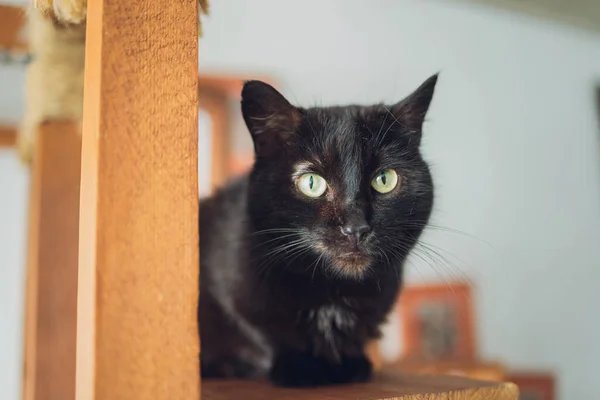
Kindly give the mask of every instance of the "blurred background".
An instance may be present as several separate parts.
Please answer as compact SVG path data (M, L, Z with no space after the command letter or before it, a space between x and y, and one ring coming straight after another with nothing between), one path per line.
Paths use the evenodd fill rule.
M469 321L470 362L477 364L499 363L508 370L552 375L558 399L600 399L597 375L600 368L600 196L600 2L591 0L468 1L434 0L307 0L301 1L261 0L214 1L204 23L204 36L200 42L200 194L204 196L231 176L244 171L252 160L252 145L239 114L239 86L244 79L255 78L269 81L295 103L304 106L349 103L396 102L438 71L440 77L424 134L423 151L432 168L438 193L431 227L406 268L408 285L434 290L437 286L467 285L469 302L457 319ZM1 399L18 399L20 394L29 173L9 144L0 148L0 390ZM0 125L17 127L23 112L24 65L6 61L0 63ZM406 312L393 315L379 348L383 362L392 362L408 352Z

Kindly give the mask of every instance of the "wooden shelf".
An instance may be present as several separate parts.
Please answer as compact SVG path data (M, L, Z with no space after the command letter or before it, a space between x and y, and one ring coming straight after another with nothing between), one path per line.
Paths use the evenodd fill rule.
M444 399L463 400L482 400L486 399L503 400L518 400L518 388L512 383L493 383L476 381L457 377L414 375L406 375L398 372L386 371L378 374L371 383L356 385L337 386L315 389L284 389L274 387L265 382L249 381L203 380L202 387L202 400L235 400L239 399L256 400L260 399L273 400L340 400L344 399L361 400L440 400Z
M506 380L506 370L504 366L497 362L487 362L475 360L401 360L385 367L386 368L413 374L445 375L460 376L467 377L471 379L500 382Z

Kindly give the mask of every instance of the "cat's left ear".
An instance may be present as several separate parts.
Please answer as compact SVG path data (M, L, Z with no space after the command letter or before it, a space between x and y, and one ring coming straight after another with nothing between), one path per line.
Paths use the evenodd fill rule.
M392 106L391 111L396 118L403 123L406 128L411 132L420 136L425 118L430 105L438 78L438 74L435 74L422 83L416 90L404 99Z
M269 84L259 81L248 81L243 85L241 105L243 117L254 141L256 151L263 153L272 150L277 151L279 145L287 143L295 133L301 120L300 110L289 103L285 97Z

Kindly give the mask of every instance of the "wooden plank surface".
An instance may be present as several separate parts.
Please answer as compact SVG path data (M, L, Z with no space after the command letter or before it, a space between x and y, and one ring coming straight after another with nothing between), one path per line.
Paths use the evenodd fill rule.
M20 34L24 26L26 21L24 8L8 5L0 4L0 49L5 48L13 50L25 50L27 45Z
M166 1L158 0L134 0L123 2L104 0L90 0L88 4L81 194L77 358L77 400L187 400L199 398L199 340L197 324L198 278L199 263L197 154L198 136L197 67L197 0Z
M41 126L38 134L35 160L32 170L30 197L25 342L25 355L23 395L24 400L70 400L75 398L75 362L77 281L80 169L81 140L78 125L68 122L52 122Z
M518 388L512 383L488 383L453 377L433 377L421 375L404 375L397 372L385 371L379 373L376 379L366 384L337 386L315 389L284 389L274 387L265 382L254 381L212 381L204 380L202 388L202 400L236 400L240 399L251 400L349 400L450 400L518 400Z
M386 368L401 371L406 373L439 375L445 375L464 376L473 379L491 381L505 381L507 372L505 366L497 362L469 360L400 360L390 365L386 365Z

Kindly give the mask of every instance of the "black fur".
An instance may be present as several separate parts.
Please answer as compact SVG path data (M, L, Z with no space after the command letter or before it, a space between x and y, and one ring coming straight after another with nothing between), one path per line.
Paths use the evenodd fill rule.
M242 113L255 143L256 161L249 175L232 183L201 203L200 218L201 293L199 310L202 375L207 378L239 378L268 377L275 385L301 387L367 381L371 374L371 364L364 354L364 343L379 336L379 328L398 297L404 261L427 223L433 204L433 186L429 169L419 150L423 122L434 92L437 76L433 76L407 98L395 105L353 106L305 109L293 106L271 86L257 81L246 82L242 94ZM327 180L328 188L324 196L314 199L302 194L295 185L296 176L304 171L319 174ZM399 185L388 194L377 193L370 184L377 172L387 168L395 169L400 177ZM367 227L359 239L342 234L340 227Z

